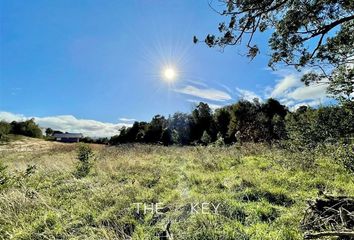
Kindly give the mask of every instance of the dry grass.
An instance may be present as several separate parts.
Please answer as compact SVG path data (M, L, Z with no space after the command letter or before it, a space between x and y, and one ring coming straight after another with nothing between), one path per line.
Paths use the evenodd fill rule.
M32 151L16 151L12 146L10 151L2 151L1 156L8 168L8 172L14 176L24 172L28 164L36 164L37 170L33 175L21 178L19 183L15 183L0 193L0 236L5 239L155 239L159 239L158 235L164 230L168 221L172 222L170 232L178 239L301 239L300 223L307 200L317 196L319 189L334 195L354 195L354 183L352 177L329 157L320 153L307 157L315 162L305 169L300 161L293 161L297 156L280 149L272 149L266 146L250 144L242 146L220 147L169 147L142 145L124 145L116 147L94 146L95 160L94 168L87 177L80 179L75 178L76 152L76 144L60 144L42 141L48 148L35 151L34 144L30 144ZM189 214L190 204L196 202L221 203L220 212L216 214ZM166 209L163 215L136 213L136 202L151 203L161 202Z

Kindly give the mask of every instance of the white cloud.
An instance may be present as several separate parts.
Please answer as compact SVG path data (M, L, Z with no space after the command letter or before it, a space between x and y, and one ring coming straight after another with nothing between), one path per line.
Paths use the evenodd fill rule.
M292 88L300 86L302 84L299 80L298 76L294 75L295 74L291 74L284 77L284 78L277 82L270 95L270 96L274 98L277 97L282 96L285 94Z
M26 119L26 117L24 115L20 114L15 114L8 112L0 112L0 120L3 121L9 122L16 121L20 121Z
M272 90L268 90L269 94L266 96L276 98L283 104L289 107L289 109L294 110L303 105L308 106L314 107L329 101L329 98L327 97L326 90L328 85L324 83L314 84L309 86L305 86L301 81L302 73L286 70L288 71L275 72L275 75L282 77L276 84ZM306 73L307 71L303 72Z
M8 122L15 121L20 121L32 118L34 118L36 123L43 128L47 128L49 127L53 129L62 131L67 132L77 132L82 133L86 136L95 137L107 137L115 135L119 133L119 129L124 126L131 126L131 124L123 123L112 123L102 122L94 120L82 119L78 119L71 115L64 115L44 117L26 117L23 115L6 112L0 112L0 120L4 120Z
M224 101L231 100L232 98L229 94L223 91L211 88L199 88L194 86L188 85L182 88L176 89L173 91L180 93L192 96L210 100L215 101Z
M297 88L293 91L288 93L287 96L288 97L297 100L303 100L318 99L322 99L326 97L326 93L327 85L325 84L317 84L313 85L307 86L302 86Z
M255 98L260 99L258 100L262 101L262 97L261 97L255 93L251 91L243 89L237 88L236 88L239 97L245 100L250 101L252 102Z
M132 122L136 121L136 119L130 118L119 118L119 121L126 122Z

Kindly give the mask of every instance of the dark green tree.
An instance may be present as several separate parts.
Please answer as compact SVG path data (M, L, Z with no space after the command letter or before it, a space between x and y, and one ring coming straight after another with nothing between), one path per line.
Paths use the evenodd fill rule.
M10 133L11 129L11 125L8 123L4 121L0 121L0 140L4 138L4 137Z
M54 129L48 128L47 128L45 132L47 137L50 136L52 136L54 131L52 130Z
M15 121L11 122L11 133L14 134L28 136L28 137L41 138L42 136L42 132L38 125L35 123L34 119L30 119L22 122L17 122Z
M237 140L242 142L253 141L258 141L261 139L261 135L263 130L263 126L261 125L265 119L265 115L258 115L261 111L261 105L257 102L250 102L245 100L241 100L237 103L231 106L231 119L228 132L229 137L233 141Z
M279 140L286 137L285 128L285 119L284 119L288 111L286 107L278 102L277 100L270 98L263 104L262 103L261 111L265 114L265 118L263 123L265 128L266 129L264 133L265 133L264 139L269 142L276 139L277 140Z
M194 141L200 141L203 133L206 130L211 137L213 139L217 138L216 137L216 133L213 128L213 119L212 112L210 108L207 103L200 102L192 112L191 134L191 140Z
M161 139L161 143L162 142L164 146L168 146L172 144L173 144L172 135L171 130L167 128L165 128L162 133Z
M230 125L231 115L229 109L225 108L220 108L215 111L214 116L215 121L217 130L221 135L222 138L225 138L227 135L228 129L229 123Z
M167 121L164 116L159 115L155 115L157 116L154 116L150 123L147 126L146 133L145 131L144 141L147 143L156 143L160 141L161 139L163 129L167 127Z

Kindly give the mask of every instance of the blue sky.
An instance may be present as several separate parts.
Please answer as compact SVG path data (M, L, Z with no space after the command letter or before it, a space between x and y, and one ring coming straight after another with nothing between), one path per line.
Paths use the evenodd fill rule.
M216 33L218 24L223 19L210 8L207 0L192 1L188 0L55 0L51 1L43 0L1 0L0 8L0 118L8 121L34 117L41 126L59 128L66 131L80 131L92 136L107 136L124 124L128 124L134 119L148 121L156 114L168 115L178 111L189 112L197 101L207 102L214 108L235 102L240 98L251 99L255 97L262 99L273 96L292 108L302 104L315 105L325 101L324 87L305 88L299 81L301 74L287 69L274 72L267 69L268 52L266 36L257 36L256 40L261 48L261 55L251 62L241 54L245 53L243 48L211 49L204 44L193 45L192 39L195 34L202 39L209 33ZM173 66L178 75L173 83L166 82L160 74L167 65Z

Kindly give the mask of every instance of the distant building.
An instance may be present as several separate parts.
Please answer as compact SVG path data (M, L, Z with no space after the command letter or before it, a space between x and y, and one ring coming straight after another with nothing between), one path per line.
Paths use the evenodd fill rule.
M79 142L82 137L83 139L83 134L79 133L54 133L53 136L55 139L57 141L69 143Z

